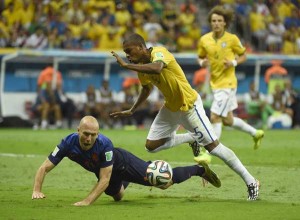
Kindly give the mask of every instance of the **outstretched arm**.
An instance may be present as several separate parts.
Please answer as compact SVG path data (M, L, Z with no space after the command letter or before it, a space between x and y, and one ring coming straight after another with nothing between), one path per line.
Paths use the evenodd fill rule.
M138 107L139 106L147 99L150 94L151 91L153 87L150 85L143 85L140 93L137 99L133 105L129 110L125 110L125 111L111 113L110 116L115 117L113 118L121 117L125 117L132 116L135 111Z
M110 167L102 168L100 169L99 180L90 193L86 198L81 201L75 203L74 205L77 206L87 206L93 203L106 189L108 187L111 176L113 166L108 166Z
M40 199L45 198L45 196L41 191L43 182L45 177L47 173L51 171L55 166L51 161L47 158L40 167L37 172L35 178L33 190L32 197L32 199Z
M159 61L151 63L143 64L134 64L125 62L118 54L113 51L112 50L112 55L114 56L121 67L135 71L144 73L149 74L160 74L165 65L163 62Z

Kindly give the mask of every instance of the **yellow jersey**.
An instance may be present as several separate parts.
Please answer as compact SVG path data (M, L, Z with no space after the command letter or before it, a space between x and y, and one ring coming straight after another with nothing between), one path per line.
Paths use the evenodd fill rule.
M151 62L162 61L165 65L160 74L148 74L140 72L138 74L139 79L142 85L146 85L150 84L156 86L160 90L164 97L165 101L165 105L169 110L174 112L179 111L187 111L193 107L193 105L197 98L198 94L191 86L188 81L182 69L177 62L174 56L164 47L153 47L151 54Z
M200 38L198 45L198 56L201 58L207 58L210 63L210 68L211 78L210 82L212 89L233 88L237 88L237 79L235 75L235 68L233 67L225 68L224 62L227 58L227 60L231 60L235 59L235 55L241 55L245 53L246 49L241 43L237 36L231 33L225 32L221 38L217 40L213 38L213 33L209 32Z

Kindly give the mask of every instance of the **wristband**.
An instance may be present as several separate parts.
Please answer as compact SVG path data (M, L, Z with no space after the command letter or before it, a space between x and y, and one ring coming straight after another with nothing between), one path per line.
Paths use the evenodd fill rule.
M236 61L235 59L231 61L233 66L236 67L237 65L237 59Z
M200 59L199 57L198 61L200 66L203 66L204 60L205 59Z

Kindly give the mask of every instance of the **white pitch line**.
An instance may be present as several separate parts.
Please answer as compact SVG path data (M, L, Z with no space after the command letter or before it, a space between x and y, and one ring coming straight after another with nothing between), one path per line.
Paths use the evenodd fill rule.
M43 155L26 154L20 154L6 153L0 153L0 156L3 157L24 157L22 158L26 157L31 158L38 157L42 157Z

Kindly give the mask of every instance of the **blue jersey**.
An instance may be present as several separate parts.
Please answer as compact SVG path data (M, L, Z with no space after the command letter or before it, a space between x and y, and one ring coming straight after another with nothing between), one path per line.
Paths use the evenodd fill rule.
M79 164L84 168L89 171L95 173L98 178L99 178L100 167L101 168L107 167L113 165L114 159L113 151L114 147L110 139L103 135L99 134L92 148L86 151L82 150L79 143L79 137L78 133L73 133L64 138L58 146L55 149L47 158L56 166L64 157L68 157L71 160Z

